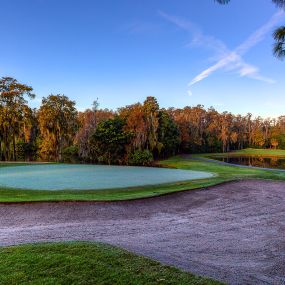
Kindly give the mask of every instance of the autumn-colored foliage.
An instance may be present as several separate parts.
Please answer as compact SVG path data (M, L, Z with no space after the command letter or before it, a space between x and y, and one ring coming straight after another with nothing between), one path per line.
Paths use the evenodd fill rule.
M220 113L212 107L206 110L202 105L190 106L180 109L175 108L161 109L155 97L149 97L142 103L138 103L120 108L116 111L105 109L100 109L96 100L91 108L83 112L76 111L75 102L64 95L50 95L42 99L42 103L39 110L31 109L28 104L27 98L33 98L32 88L12 78L5 77L0 80L0 160L33 160L37 159L55 161L80 162L115 164L150 165L154 159L163 158L180 153L213 152L224 152L241 149L247 147L285 149L285 115L276 119L253 117L250 113L246 115L234 115L228 112Z
M51 95L46 98L42 98L42 104L39 110L38 115L38 120L40 132L40 137L41 141L40 146L40 156L46 160L61 160L62 151L66 147L70 146L73 142L77 129L77 111L75 107L75 102L71 101L66 96L62 95Z

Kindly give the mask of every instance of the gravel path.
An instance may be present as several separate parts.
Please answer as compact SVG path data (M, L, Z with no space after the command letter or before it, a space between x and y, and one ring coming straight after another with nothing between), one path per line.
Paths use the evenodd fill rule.
M93 240L106 242L158 260L164 263L176 266L194 273L214 278L232 284L285 284L285 182L280 182L257 180L233 182L205 189L178 193L161 197L132 201L104 203L86 203L80 202L21 204L0 204L0 246L32 242L74 240Z

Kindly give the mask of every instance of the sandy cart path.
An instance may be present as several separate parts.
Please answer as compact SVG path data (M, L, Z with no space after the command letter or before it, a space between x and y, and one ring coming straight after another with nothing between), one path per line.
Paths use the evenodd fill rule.
M285 182L255 180L232 182L202 190L190 191L154 198L132 201L104 203L62 202L56 203L14 204L6 205L0 203L0 245L2 246L33 242L77 240L101 241L120 246L135 252L201 275L207 276L233 284L285 284Z

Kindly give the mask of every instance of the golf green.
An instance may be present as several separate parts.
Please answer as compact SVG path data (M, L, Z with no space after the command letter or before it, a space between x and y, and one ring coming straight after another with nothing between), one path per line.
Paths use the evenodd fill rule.
M91 190L121 188L149 185L154 185L175 182L208 178L214 175L208 172L174 169L147 167L114 166L96 165L80 165L58 164L47 164L45 165L34 165L20 166L0 168L0 187L14 188L19 189L42 190Z

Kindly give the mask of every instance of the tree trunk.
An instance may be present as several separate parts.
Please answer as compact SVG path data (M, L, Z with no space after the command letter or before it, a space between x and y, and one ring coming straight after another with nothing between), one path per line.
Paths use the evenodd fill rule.
M16 161L16 147L15 136L13 133L13 160Z

